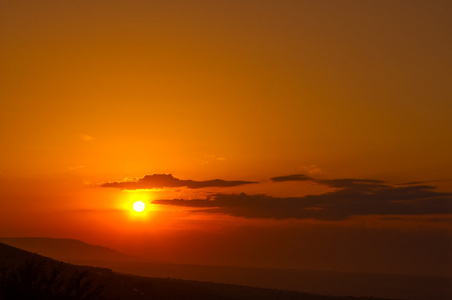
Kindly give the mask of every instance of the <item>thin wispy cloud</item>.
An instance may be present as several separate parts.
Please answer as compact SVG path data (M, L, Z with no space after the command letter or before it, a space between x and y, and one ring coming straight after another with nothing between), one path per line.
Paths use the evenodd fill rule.
M79 136L81 137L81 139L86 142L90 142L94 140L94 137L91 136L87 134L83 134Z
M232 181L218 179L202 181L188 180L182 180L174 177L170 174L155 174L151 175L146 175L142 178L132 181L126 181L110 182L101 184L100 186L103 187L117 188L131 190L142 189L165 188L185 187L191 189L196 189L210 187L231 187L249 184L258 183L251 181L240 181L242 180Z
M300 174L294 174L296 175L292 175L273 177L269 179L274 182L295 181L298 181L313 180L313 179L304 175Z
M321 174L322 173L322 169L315 164L312 164L308 166L300 166L299 169L309 174L313 175L317 174Z

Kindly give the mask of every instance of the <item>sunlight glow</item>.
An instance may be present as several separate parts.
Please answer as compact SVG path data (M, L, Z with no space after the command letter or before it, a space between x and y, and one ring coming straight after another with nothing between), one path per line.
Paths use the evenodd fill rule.
M140 201L136 201L133 205L133 209L137 212L142 212L145 208L146 204L144 202Z

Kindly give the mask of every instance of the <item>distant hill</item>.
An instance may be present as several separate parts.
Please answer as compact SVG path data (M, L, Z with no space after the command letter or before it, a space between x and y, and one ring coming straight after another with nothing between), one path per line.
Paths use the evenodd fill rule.
M452 300L452 277L447 277L424 275L380 274L323 271L286 269L254 268L215 266L151 263L124 262L104 263L98 262L96 266L109 268L117 272L149 277L174 278L187 280L208 281L257 287L296 291L335 296L346 295L358 297L369 296L388 298L418 300Z
M56 259L71 263L112 269L113 271L147 277L174 278L185 280L207 281L212 282L250 286L261 288L279 289L335 296L340 295L359 296L370 296L403 299L420 300L445 300L452 299L452 278L436 276L420 275L370 274L320 271L254 268L207 266L144 262L142 259L126 255L109 248L87 244L81 241L69 239L41 238L0 238L0 242Z
M0 299L91 299L118 300L125 299L130 300L141 299L164 300L248 300L252 299L261 300L367 300L378 298L356 297L333 297L287 291L255 288L234 285L160 278L150 278L114 273L110 269L78 266L64 263L0 243L0 295ZM94 296L88 297L92 291L97 292ZM18 298L18 294L27 296Z
M13 238L0 238L0 243L8 244L9 245L55 259L66 262L75 263L87 263L91 261L102 262L133 262L144 261L145 259L130 256L106 247L88 244L79 240L71 239L37 237L36 237L17 237Z

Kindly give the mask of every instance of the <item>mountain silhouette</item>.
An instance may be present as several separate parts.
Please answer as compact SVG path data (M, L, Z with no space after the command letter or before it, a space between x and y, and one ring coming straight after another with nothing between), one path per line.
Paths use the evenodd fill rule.
M383 299L371 297L338 297L318 295L289 291L255 288L235 285L182 280L166 278L151 278L115 273L109 269L74 265L62 262L0 243L0 300L15 299L43 299L66 300L79 299L114 300L122 299L133 300L138 299L171 300L175 299L184 300L248 300L252 299L271 300L358 300Z
M132 262L145 261L145 259L136 257L130 256L109 248L101 246L88 244L80 240L59 238L33 237L14 237L12 238L0 238L0 243L4 243L15 247L66 262L75 263L87 263L91 261L102 262L108 261L111 262Z

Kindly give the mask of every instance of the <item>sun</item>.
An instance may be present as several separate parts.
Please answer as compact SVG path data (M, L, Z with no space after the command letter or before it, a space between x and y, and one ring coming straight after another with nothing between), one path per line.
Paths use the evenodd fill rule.
M133 205L133 209L137 212L142 212L145 208L146 204L144 202L140 201L135 201Z

